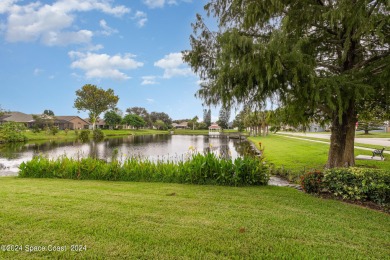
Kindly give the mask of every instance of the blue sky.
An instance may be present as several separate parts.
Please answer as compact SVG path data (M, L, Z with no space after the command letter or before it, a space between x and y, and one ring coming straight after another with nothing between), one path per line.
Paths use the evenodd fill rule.
M196 13L204 14L203 7L207 0L66 0L46 1L0 0L0 104L3 109L39 114L46 109L52 109L56 115L77 115L77 110L73 108L75 97L75 91L85 84L94 84L105 89L112 88L120 99L118 106L123 111L129 107L138 106L145 107L148 111L166 112L174 119L191 118L197 115L202 119L202 101L193 97L198 88L198 79L186 64L182 63L180 51L190 48L189 37L192 32L191 23L195 21ZM218 116L218 109L212 109L212 117L215 121ZM87 113L81 112L80 117L86 117Z

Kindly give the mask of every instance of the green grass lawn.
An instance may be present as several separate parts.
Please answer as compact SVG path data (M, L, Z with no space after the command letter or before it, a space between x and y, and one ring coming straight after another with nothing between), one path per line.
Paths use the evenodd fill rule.
M324 141L329 142L329 138L323 138L307 136L300 136L285 134L285 133L282 135L293 136L291 137L302 138L311 140ZM375 149L379 149L383 147L379 145L375 145L369 144L358 143L355 141L354 145L357 146L361 147ZM358 135L360 136L356 136L356 138L365 138L365 136L361 135L363 136ZM387 151L388 149L389 151L390 147L385 147ZM382 136L381 138L383 138Z
M209 130L201 130L183 129L175 129L174 132L174 134L185 135L207 135L209 134ZM225 133L238 133L238 130L228 129L223 131ZM240 133L244 135L246 134L244 133Z
M0 245L23 245L23 252L5 252L0 249L0 259L113 259L265 259L386 259L390 254L390 218L387 214L338 201L321 199L290 188L274 187L246 187L240 188L216 186L203 186L153 183L136 183L42 179L25 179L4 177L0 179L0 196L2 204L0 210ZM25 252L26 246L66 246L66 252ZM71 245L86 245L86 252L71 252Z
M208 135L209 133L209 131L207 130L200 130L184 129L175 129L174 132L174 134L183 135Z
M371 132L368 134L363 134L365 133L361 131L357 131L359 132L356 132L356 137L359 138L390 138L390 132L387 133L383 132Z
M275 164L276 167L283 167L292 171L301 172L316 169L323 169L326 163L328 156L329 144L317 143L305 140L294 139L279 135L269 135L265 137L249 137L248 139L253 142L254 142L258 148L261 141L263 149L265 148L264 153L265 159L267 162ZM370 167L381 168L390 170L390 156L385 153L385 161L366 161L356 160L356 165L360 167ZM371 151L368 151L359 149L355 149L355 156L360 154L365 155L372 155Z
M390 132L369 132L369 134L365 134L364 131L356 131L355 135L359 138L390 138ZM330 134L330 132L314 132L317 134Z
M34 133L30 131L26 131L25 133L28 138L29 141L42 140L73 140L77 138L75 131L71 130L70 129L66 135L66 132L62 130L55 135L49 134L44 131L42 131L39 133ZM137 135L163 134L168 134L168 131L154 130L150 129L130 130L125 129L127 130L103 130L103 134L104 133L106 137L114 136Z

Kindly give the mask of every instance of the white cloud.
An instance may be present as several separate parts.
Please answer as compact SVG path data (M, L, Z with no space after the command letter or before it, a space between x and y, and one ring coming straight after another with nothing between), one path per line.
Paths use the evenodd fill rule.
M153 103L156 101L154 99L148 98L145 100L149 103Z
M44 73L44 70L38 68L34 69L34 73L33 71L34 76L39 76L43 71Z
M0 3L0 14L4 13L9 12L11 8L18 0L2 0Z
M148 21L147 16L147 14L146 13L141 11L137 11L133 18L133 19L137 20L137 24L139 27L143 27L146 23Z
M110 36L109 35L119 32L117 30L112 28L108 26L106 21L104 20L100 20L99 24L102 29L103 29L100 33L106 36Z
M8 15L6 24L5 35L6 40L10 42L23 42L36 41L40 40L43 44L50 45L63 45L85 43L89 43L93 35L91 31L83 29L76 31L72 30L75 22L77 12L88 12L93 10L116 16L121 16L130 12L130 9L124 6L112 6L109 0L60 0L56 1L50 5L38 2L22 5L17 5L17 1L7 0L0 3L0 13L7 13Z
M131 54L127 54L123 55L118 54L113 56L106 54L100 54L88 52L87 53L72 51L67 54L69 54L70 58L74 60L71 65L71 68L76 69L80 69L85 71L85 77L89 79L92 78L108 78L120 80L125 80L131 78L126 74L120 70L129 70L136 69L143 66L143 63L138 61L134 60L135 56Z
M100 50L104 48L104 46L100 44L96 44L98 45L90 45L85 48L85 50L92 52L92 51L96 51Z
M142 85L151 85L158 84L158 82L156 80L156 76L143 76L142 79L143 80L141 84Z
M180 2L185 2L189 3L193 1L191 0L143 0L143 3L148 6L148 7L153 9L154 8L161 8L165 6L165 4L172 5L177 5L179 1Z
M45 45L50 46L65 46L71 44L79 44L90 43L94 33L88 30L79 30L81 31L73 32L58 32L52 31L47 33L42 36L41 40Z
M163 7L165 3L165 0L145 0L143 1L145 5L146 5L150 8L154 8Z
M166 54L164 58L154 63L154 66L164 69L164 73L163 78L167 78L167 79L171 78L175 76L188 76L192 74L191 69L185 66L182 60L182 54L180 53L171 53L167 55Z

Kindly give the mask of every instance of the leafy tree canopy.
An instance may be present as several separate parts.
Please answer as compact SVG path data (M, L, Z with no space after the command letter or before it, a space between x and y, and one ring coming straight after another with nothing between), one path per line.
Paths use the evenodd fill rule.
M222 104L227 107L239 104L261 107L270 99L274 100L291 115L290 121L301 124L307 124L314 119L329 120L332 132L327 168L354 164L354 134L359 104L369 99L381 104L385 109L389 109L390 85L390 59L389 55L390 33L390 21L388 1L343 0L339 1L327 0L293 0L289 1L275 0L210 0L205 7L209 15L216 17L219 25L218 31L209 30L200 14L193 25L194 33L191 37L191 50L183 52L184 59L201 78L203 82L197 96L203 99L206 104Z
M133 114L128 114L123 118L123 122L124 124L132 126L136 128L137 129L141 128L139 127L143 127L147 124L146 123L141 116Z
M150 118L150 114L148 112L146 108L140 107L131 107L126 109L126 112L130 114L135 114L141 116L147 124L147 125L151 126L152 124L152 122Z
M80 111L89 111L89 117L95 129L95 124L101 114L109 109L114 109L116 105L119 100L118 96L114 95L114 91L111 89L105 90L94 85L86 84L81 89L76 91L76 99L74 103L74 107Z
M152 121L153 122L157 122L155 121L159 120L163 121L167 126L170 126L172 124L172 120L169 116L169 115L163 112L151 112L150 117L150 118Z
M47 110L44 110L43 114L49 116L54 116L55 115L53 111L51 110L45 109Z
M154 122L154 126L158 129L161 130L165 130L167 129L167 125L161 120L157 120Z
M118 111L112 110L108 110L104 115L104 119L105 123L112 127L116 127L115 126L120 124L122 120L122 117L116 112Z

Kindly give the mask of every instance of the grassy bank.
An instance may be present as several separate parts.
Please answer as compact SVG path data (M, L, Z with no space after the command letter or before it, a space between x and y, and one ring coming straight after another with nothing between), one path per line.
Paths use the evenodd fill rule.
M329 142L329 138L325 137L324 138L307 136L300 136L283 133L283 135L298 138L313 140L318 141L322 141ZM355 141L354 145L360 147L368 148L373 149L379 149L383 147L383 146L378 145L374 145L370 144L359 143ZM365 138L364 134L360 136L356 136L356 138ZM389 151L390 147L385 147L387 151L388 149ZM378 138L380 137L375 137ZM382 136L381 138L383 138Z
M328 155L329 144L312 142L307 140L294 139L278 135L269 135L265 137L249 137L248 139L253 142L259 147L259 142L261 142L264 152L265 160L270 163L272 163L276 166L292 172L292 177L307 171L317 169L323 169L327 161ZM386 154L385 157L385 161L364 161L356 160L356 166L361 167L372 167L390 170L390 156ZM371 151L355 149L355 155L372 155Z
M209 133L209 131L207 130L200 130L182 129L175 129L174 132L174 134L185 135L208 135ZM228 130L224 130L224 133L239 133L237 132L239 131L230 129ZM240 134L245 134L243 133L242 133Z
M69 130L67 134L65 131L61 130L55 135L49 134L44 131L42 131L39 133L34 133L30 131L26 131L25 133L28 138L29 141L40 140L73 140L77 138L75 131L71 130ZM141 129L139 130L103 130L103 134L104 133L106 137L122 136L133 135L141 135L164 134L168 134L168 131L155 130L147 129Z
M386 214L337 201L320 199L289 188L273 187L248 187L242 188L151 183L134 183L37 179L0 178L0 196L2 200L2 206L0 210L0 244L26 245L41 246L55 245L66 246L65 252L5 252L0 249L0 258L15 259L49 258L68 259L114 258L131 259L223 259L242 258L258 259L262 258L283 259L356 259L360 258L385 259L390 255L389 245L390 219ZM70 245L86 245L86 251L72 253Z
M208 135L209 131L207 130L199 130L183 129L175 129L174 132L174 134L183 135Z
M357 132L356 133L356 137L359 138L390 138L390 132L387 133L383 132L371 132L368 134L364 134L364 132L359 131Z

